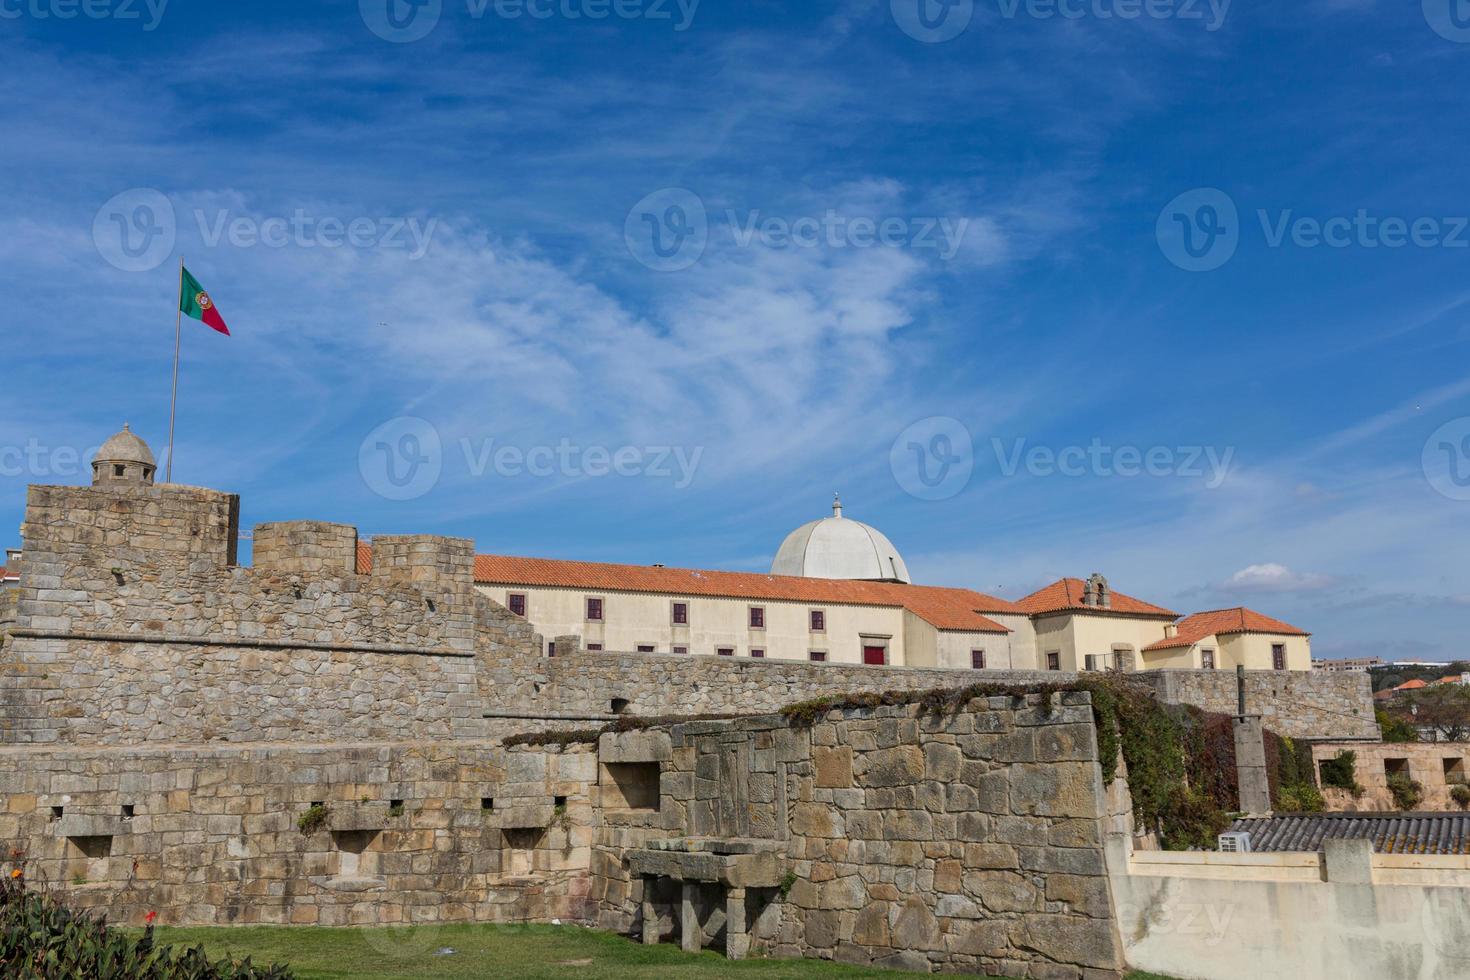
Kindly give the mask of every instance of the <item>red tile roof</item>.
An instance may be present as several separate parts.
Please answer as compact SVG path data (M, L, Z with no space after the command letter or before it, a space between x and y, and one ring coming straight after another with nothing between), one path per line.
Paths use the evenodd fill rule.
M1159 641L1144 648L1147 651L1187 647L1210 636L1249 633L1261 633L1283 635L1310 636L1307 632L1284 622L1243 607L1192 614L1179 622L1177 636Z
M1063 578L1019 600L1019 605L1032 615L1036 615L1071 610L1093 612L1105 612L1178 618L1178 613L1118 592L1112 592L1112 606L1106 609L1084 605L1083 600L1085 581L1075 578Z
M476 583L515 586L533 586L748 599L782 600L837 605L873 605L907 609L938 629L952 631L1008 633L1012 630L987 617L985 613L1027 614L1018 604L970 590L872 582L781 576L753 573L685 569L477 554L473 567ZM371 545L363 543L358 547L358 572L371 571Z
M1415 679L1398 686L1392 689L1394 691L1406 691L1423 689L1429 686L1428 682L1421 679Z

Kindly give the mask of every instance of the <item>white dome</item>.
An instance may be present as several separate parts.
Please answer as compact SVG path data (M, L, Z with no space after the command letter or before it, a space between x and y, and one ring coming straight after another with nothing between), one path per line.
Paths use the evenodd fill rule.
M771 566L771 575L819 578L911 582L904 560L886 536L871 526L843 517L840 500L834 503L834 516L808 523L789 534L781 546Z

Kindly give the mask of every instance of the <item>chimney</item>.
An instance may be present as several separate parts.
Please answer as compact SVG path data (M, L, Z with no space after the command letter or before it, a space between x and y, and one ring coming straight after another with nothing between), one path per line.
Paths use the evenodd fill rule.
M1175 639L1178 635L1178 625L1175 623L1169 623L1165 625L1164 630L1165 639Z

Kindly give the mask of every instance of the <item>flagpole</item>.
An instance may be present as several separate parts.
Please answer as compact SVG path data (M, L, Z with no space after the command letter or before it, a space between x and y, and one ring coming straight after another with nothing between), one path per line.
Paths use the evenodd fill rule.
M184 271L184 259L181 254L179 266L179 287L176 299L176 338L170 414L168 453L166 467L165 483L172 483L172 466L174 459L174 436L181 340L182 302L182 295Z

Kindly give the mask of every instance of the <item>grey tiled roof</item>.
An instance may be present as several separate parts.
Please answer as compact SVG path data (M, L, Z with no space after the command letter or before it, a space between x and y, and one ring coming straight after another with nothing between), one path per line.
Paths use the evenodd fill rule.
M1285 815L1235 820L1229 831L1250 833L1252 850L1259 852L1320 852L1326 839L1372 839L1376 852L1388 854L1422 854L1457 855L1470 854L1470 813L1339 813L1328 814Z

